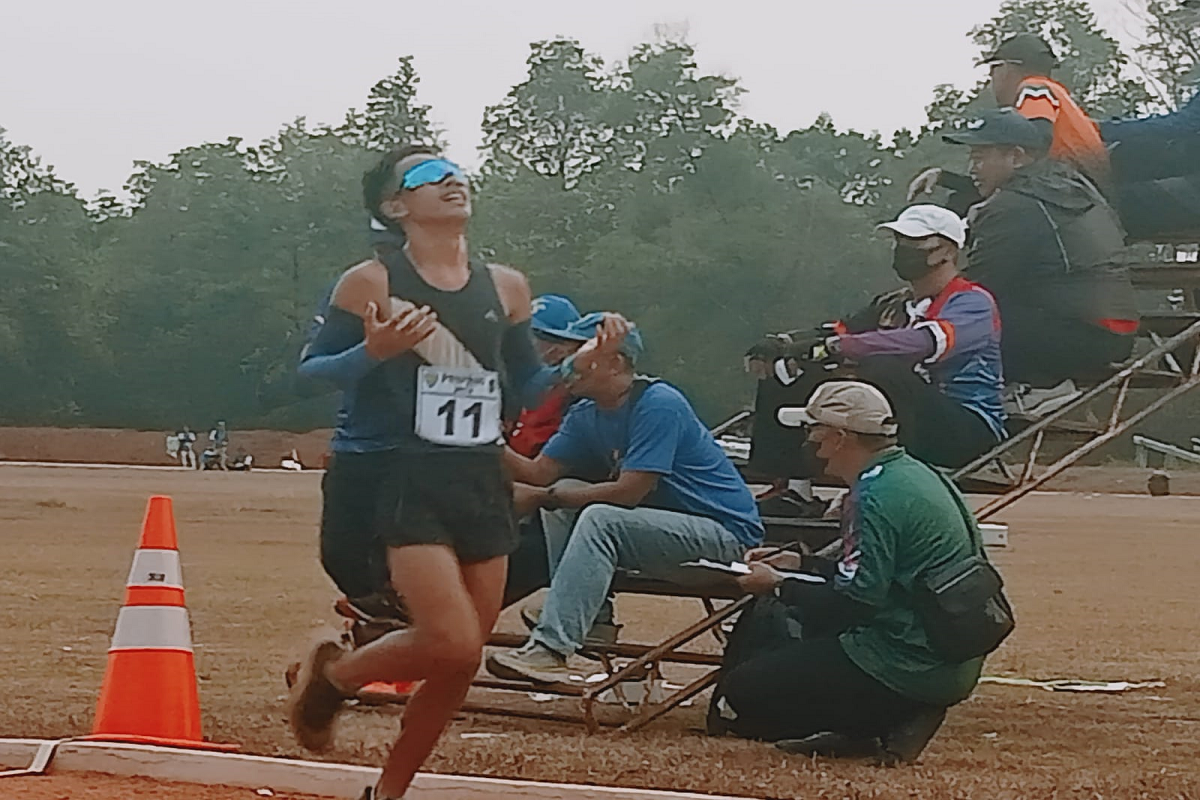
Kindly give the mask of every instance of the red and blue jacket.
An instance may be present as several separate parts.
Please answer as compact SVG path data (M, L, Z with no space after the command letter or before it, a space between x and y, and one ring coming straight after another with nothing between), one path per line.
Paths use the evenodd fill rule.
M982 417L998 438L1003 438L1005 417L1002 404L1003 378L1001 351L1001 320L996 302L988 290L958 275L935 297L909 305L908 324L903 327L845 334L837 337L837 350L843 357L857 361L872 357L886 356L910 359L944 394Z

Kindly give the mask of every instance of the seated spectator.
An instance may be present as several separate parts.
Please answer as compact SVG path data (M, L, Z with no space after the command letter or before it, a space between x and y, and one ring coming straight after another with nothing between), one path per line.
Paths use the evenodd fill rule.
M487 660L488 670L501 677L544 682L567 681L566 659L582 647L597 617L608 604L609 589L617 569L636 570L644 576L685 582L689 571L679 565L702 557L730 563L763 539L762 525L750 490L682 394L667 383L634 375L634 368L641 351L641 336L634 328L621 344L620 352L600 357L597 367L580 374L573 371L574 357L563 362L571 392L582 399L571 406L560 428L534 460L508 450L506 459L514 480L535 487L533 501L543 509L552 576L549 592L527 645L517 650L498 652ZM564 485L556 482L570 471L592 469L602 464L610 479L601 483ZM590 352L597 344L592 339L579 352Z
M1058 63L1048 43L1033 34L1020 34L1007 40L982 62L990 67L992 88L999 106L1011 107L1046 130L1051 136L1049 157L1074 165L1111 199L1130 238L1137 239L1195 233L1200 226L1200 95L1194 95L1179 111L1149 118L1093 122L1072 99L1065 87L1047 77ZM946 205L962 213L981 199L967 177L935 168L923 171L909 186L909 203L940 185L952 192ZM1177 21L1184 26L1200 26L1200 6L1192 0L1177 11Z
M828 472L852 487L842 514L842 554L836 563L761 547L746 554L752 572L737 580L745 591L758 595L773 594L792 609L800 624L800 637L748 655L723 675L714 696L710 731L781 743L782 749L807 755L875 755L890 761L913 762L941 725L948 707L967 699L980 677L982 658L951 664L931 646L915 600L923 577L929 570L972 557L980 547L970 519L952 485L897 446L897 424L886 398L875 388L860 382L823 383L804 408L783 408L778 415L784 425L806 425ZM827 579L819 584L786 579L779 570L805 571Z
M1106 194L1110 193L1111 178L1108 152L1097 125L1073 99L1066 87L1048 77L1059 64L1050 44L1034 34L1020 33L1005 40L978 64L989 67L989 82L998 107L1013 109L1036 124L1048 143L1048 157L1071 164ZM965 216L969 207L983 199L968 177L933 167L924 171L909 184L908 197L910 203L939 186L951 191L946 206Z
M987 288L997 300L1004 325L1003 348L1004 373L1008 381L1024 385L1011 392L1012 413L1035 416L1047 413L1076 396L1075 380L1093 381L1108 376L1112 364L1128 359L1139 324L1131 282L1121 257L1125 238L1116 214L1096 188L1070 166L1046 158L1046 138L1031 122L1010 109L984 112L964 129L944 136L947 142L971 147L971 174L985 200L973 208L969 223L972 235L965 275Z
M781 391L777 378L766 377L768 399L760 389L759 409L751 455L751 467L765 450L776 464L787 462L780 447L797 446L795 431L785 429L765 411L808 398L817 385L835 376L815 361L842 365L837 374L851 374L880 388L891 400L901 426L901 442L918 459L943 467L961 467L991 449L1005 436L1002 402L1001 319L990 293L959 275L959 253L966 240L966 226L955 213L935 205L920 205L908 208L894 221L878 226L894 235L893 269L911 288L879 298L864 312L831 327L835 334L808 341L807 352L793 352L804 366L795 382ZM788 477L816 477L813 463L798 459L793 449Z
M1097 125L1073 99L1066 87L1048 77L1059 63L1050 45L1038 35L1021 33L1004 40L995 51L981 61L990 69L990 82L998 107L1011 108L1040 127L1050 140L1049 157L1070 164L1104 191L1110 184L1110 169L1108 153Z
M514 504L521 521L519 526L520 538L517 550L509 556L503 607L508 607L549 584L549 570L546 542L536 505L526 487L519 484L514 486ZM533 299L531 328L535 347L542 361L549 366L558 366L567 357L576 351L589 336L581 336L570 329L582 317L574 304L565 296L549 294ZM508 446L521 455L530 458L535 457L558 429L572 398L565 385L557 384L549 391L543 403L534 409L523 409L512 430L506 438Z
M561 295L547 294L534 299L531 326L535 347L542 361L549 366L556 366L578 349L583 342L567 338L570 326L581 318L581 314L569 299ZM566 386L556 385L548 393L542 404L534 408L522 410L512 431L507 438L508 445L523 456L534 457L558 428L571 398Z

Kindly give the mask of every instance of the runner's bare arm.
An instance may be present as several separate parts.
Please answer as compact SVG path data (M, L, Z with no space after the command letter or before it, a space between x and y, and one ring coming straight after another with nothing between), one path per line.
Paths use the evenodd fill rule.
M388 291L386 270L378 262L368 261L353 267L344 274L334 289L324 318L302 353L298 372L302 377L329 381L343 387L353 385L383 361L407 351L431 334L436 324L436 315L427 308L408 307L393 315Z
M500 298L510 323L516 325L530 319L532 315L532 295L526 275L513 268L496 264L489 265Z
M366 317L366 308L369 303L373 303L380 308L390 309L388 298L388 277L386 269L381 262L372 259L354 266L344 273L334 288L332 304L359 317Z
M541 403L547 390L560 380L559 373L543 364L534 347L530 326L532 299L527 279L522 273L509 267L494 264L489 266L509 323L502 342L502 353L511 385L525 408L533 408Z

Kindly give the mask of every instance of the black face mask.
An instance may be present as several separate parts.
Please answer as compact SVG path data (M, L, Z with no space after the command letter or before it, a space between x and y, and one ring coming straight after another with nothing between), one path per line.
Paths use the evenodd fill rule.
M920 278L930 271L928 263L928 253L916 248L898 245L894 248L892 268L900 278L906 281L912 281Z

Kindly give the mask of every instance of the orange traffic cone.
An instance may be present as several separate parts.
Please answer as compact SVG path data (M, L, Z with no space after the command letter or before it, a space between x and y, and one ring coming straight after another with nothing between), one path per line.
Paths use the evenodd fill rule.
M92 735L88 739L223 750L236 749L238 745L223 745L206 742L202 739L200 712L188 615L186 609L171 497L155 496L149 499L139 545L127 583L125 600L118 617L108 656L107 667L97 706Z

